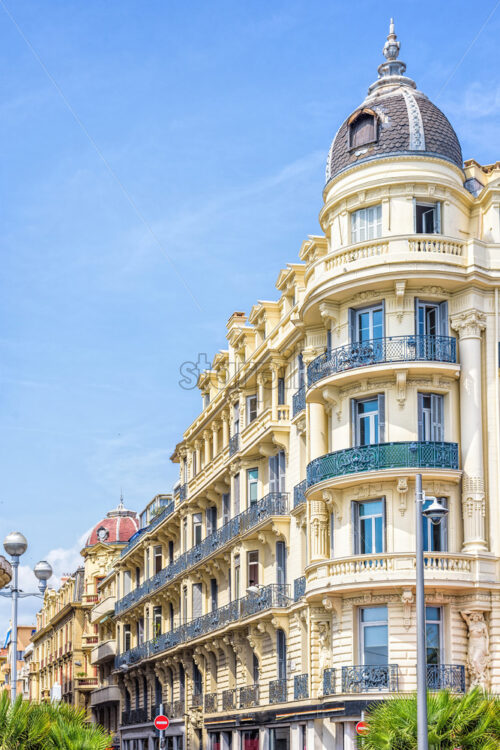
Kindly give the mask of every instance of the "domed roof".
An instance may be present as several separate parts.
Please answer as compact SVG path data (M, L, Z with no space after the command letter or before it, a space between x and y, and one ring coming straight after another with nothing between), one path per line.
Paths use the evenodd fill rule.
M391 18L390 31L383 50L386 61L378 67L379 78L369 88L367 98L341 125L332 143L327 159L326 182L355 164L386 157L406 154L434 156L447 160L462 168L462 151L456 134L445 115L422 92L418 91L413 80L405 76L406 64L398 60L400 43L394 32L394 24ZM358 136L352 129L356 127L360 130Z
M139 522L137 514L133 511L125 509L121 497L118 507L108 512L105 518L95 525L88 537L85 544L85 548L98 544L118 544L128 542L131 536L137 532L139 527Z

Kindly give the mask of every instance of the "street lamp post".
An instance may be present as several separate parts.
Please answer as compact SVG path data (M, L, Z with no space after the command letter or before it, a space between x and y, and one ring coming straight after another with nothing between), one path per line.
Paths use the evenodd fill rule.
M416 602L417 624L417 744L418 750L428 750L427 686L426 624L424 574L424 554L423 519L427 518L434 524L439 524L446 516L448 509L440 503L436 497L426 497L422 490L422 475L417 473L416 478ZM424 509L425 499L433 501L428 508Z
M38 562L34 568L34 574L40 582L39 587L40 593L34 592L29 593L20 591L18 584L19 557L27 551L28 543L24 535L19 532L12 532L4 539L4 549L11 558L13 575L9 591L0 591L1 596L11 597L12 603L11 648L11 699L13 703L16 699L17 677L17 633L18 599L30 596L43 597L48 581L52 574L52 569L49 563L45 561Z

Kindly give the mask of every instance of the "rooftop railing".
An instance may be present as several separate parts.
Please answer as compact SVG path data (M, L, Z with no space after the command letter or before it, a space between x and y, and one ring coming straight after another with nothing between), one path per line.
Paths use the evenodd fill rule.
M429 361L451 363L456 363L456 338L447 336L423 335L406 335L373 339L362 342L353 342L325 352L313 360L308 367L308 383L309 387L321 379L350 369L379 364L418 361Z
M314 459L307 467L307 482L309 487L325 480L354 473L399 468L415 468L458 469L458 444L454 443L414 441L416 442L396 442L380 443L350 448L333 452Z
M275 515L286 515L288 511L288 493L274 492L267 495L208 536L200 543L181 555L172 563L145 581L118 601L115 606L115 614L119 614L140 601L143 597L160 588L177 576L218 550L240 534L244 533L266 519Z

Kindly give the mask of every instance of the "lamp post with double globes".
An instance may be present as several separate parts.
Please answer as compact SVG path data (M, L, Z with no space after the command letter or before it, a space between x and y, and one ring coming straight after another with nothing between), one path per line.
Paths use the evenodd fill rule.
M426 496L422 489L422 475L417 473L416 478L416 601L417 627L417 744L418 750L428 750L427 686L426 622L424 576L424 554L423 519L426 518L436 525L441 523L448 513L448 508L440 503L436 497ZM430 507L424 508L426 500L432 501Z
M17 631L18 599L33 596L43 598L47 583L52 575L52 569L48 561L40 561L34 567L34 573L39 582L39 592L23 592L18 587L18 577L19 559L26 551L28 547L27 539L19 532L11 532L4 540L4 550L11 556L12 576L12 581L7 591L0 591L0 596L11 597L12 601L11 646L11 701L15 702L17 683Z

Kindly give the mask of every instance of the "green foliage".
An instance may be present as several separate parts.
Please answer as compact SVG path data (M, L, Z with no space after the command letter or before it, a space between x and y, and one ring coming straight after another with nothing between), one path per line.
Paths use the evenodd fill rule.
M86 720L85 712L64 704L39 704L23 701L20 695L12 706L8 692L4 691L0 697L0 750L104 750L111 745L111 738L102 727L90 724Z
M500 748L500 699L486 694L478 687L465 695L458 695L445 691L434 693L428 693L427 699L429 736L429 748L433 750L493 750ZM417 705L416 696L392 698L373 706L367 713L366 719L369 725L369 730L362 743L363 750L417 750Z

